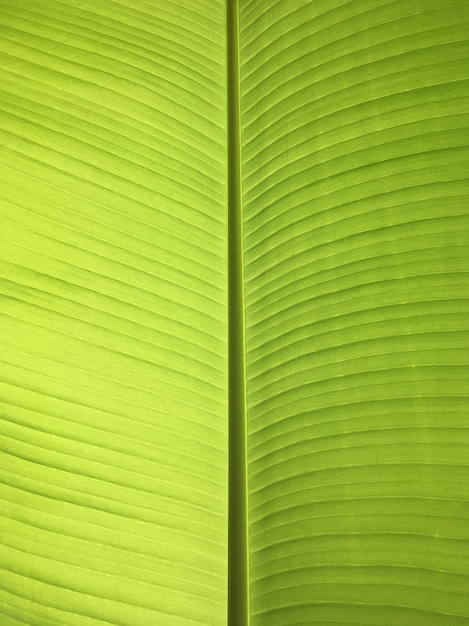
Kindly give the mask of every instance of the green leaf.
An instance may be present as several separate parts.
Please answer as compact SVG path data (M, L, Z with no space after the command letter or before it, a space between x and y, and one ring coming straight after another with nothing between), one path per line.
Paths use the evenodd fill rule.
M462 626L469 623L468 376L469 372L468 65L469 4L455 0L200 0L0 0L0 213L0 318L0 622L2 626L172 625L255 626Z
M246 317L251 607L251 626L307 625L454 626L469 623L469 484L467 478L469 341L468 272L468 47L469 5L455 2L294 1L265 4L247 0L241 5L240 24Z
M2 269L1 343L2 447L0 594L1 624L222 624L226 616L227 486L227 326L225 20L224 3L144 2L33 2L16 0L2 3L1 155Z

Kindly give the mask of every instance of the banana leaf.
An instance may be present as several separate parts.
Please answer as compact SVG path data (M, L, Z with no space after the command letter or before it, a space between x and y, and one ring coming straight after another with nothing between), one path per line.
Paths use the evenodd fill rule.
M463 626L469 624L469 150L469 3L457 0L0 0L0 410L0 625L33 626Z

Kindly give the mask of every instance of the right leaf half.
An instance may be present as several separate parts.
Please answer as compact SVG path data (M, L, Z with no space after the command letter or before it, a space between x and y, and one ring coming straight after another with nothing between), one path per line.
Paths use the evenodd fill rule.
M450 0L382 1L294 0L270 3L242 0L240 10L241 96L246 310L250 565L252 626L340 624L454 626L469 624L469 503L467 382L469 357L468 190L468 4Z

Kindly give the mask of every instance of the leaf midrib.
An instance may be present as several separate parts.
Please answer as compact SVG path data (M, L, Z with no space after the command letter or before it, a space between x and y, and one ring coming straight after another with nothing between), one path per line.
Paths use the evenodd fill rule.
M228 313L229 339L228 343L229 407L229 507L228 532L228 626L247 626L249 622L249 569L247 515L247 456L246 433L245 368L244 293L243 274L243 239L241 193L240 114L238 4L237 0L226 0L227 84L227 137L228 219Z

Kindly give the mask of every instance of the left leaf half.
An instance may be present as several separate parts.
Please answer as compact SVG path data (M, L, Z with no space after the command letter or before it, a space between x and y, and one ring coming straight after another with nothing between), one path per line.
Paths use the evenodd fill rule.
M134 0L5 0L0 3L1 36L0 123L1 298L0 367L1 406L0 619L1 625L168 625L223 624L226 616L227 494L227 366L225 11L222 1Z

